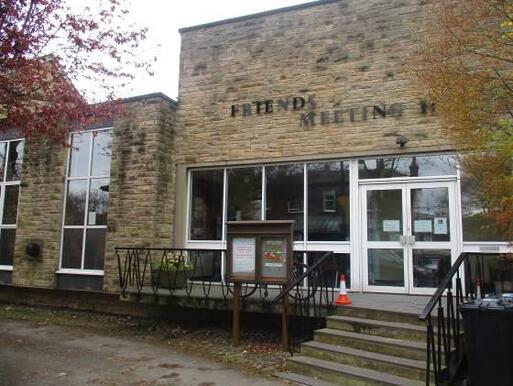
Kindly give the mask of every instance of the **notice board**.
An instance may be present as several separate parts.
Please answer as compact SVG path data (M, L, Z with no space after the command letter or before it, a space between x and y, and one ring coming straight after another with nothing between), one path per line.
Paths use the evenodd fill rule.
M226 279L230 282L239 282L273 284L288 284L292 276L292 261L293 257L292 250L293 221L236 221L227 223L227 262Z

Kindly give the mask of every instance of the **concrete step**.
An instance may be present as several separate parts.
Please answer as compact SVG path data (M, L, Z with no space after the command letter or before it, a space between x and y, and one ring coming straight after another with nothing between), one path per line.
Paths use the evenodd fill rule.
M357 349L372 352L423 361L426 360L426 344L423 342L418 342L380 336L362 334L353 332L327 328L314 331L314 340L320 342L335 345L346 346Z
M273 376L286 381L297 385L308 386L333 386L334 384L330 382L323 381L317 378L313 378L308 376L296 373L290 372L282 372L273 374Z
M422 361L403 358L382 354L345 347L315 341L312 341L301 344L301 355L352 366L378 371L410 379L413 379L421 382L425 380L426 362Z
M327 327L329 328L360 333L365 334L417 341L421 342L425 342L426 338L426 327L415 324L400 322L381 321L377 320L345 316L331 316L327 318Z
M419 314L406 313L393 311L363 308L351 306L345 307L337 307L335 311L335 315L377 320L413 324L413 325L426 326L425 322L418 319ZM435 322L436 318L432 321Z
M327 382L331 382L338 385L353 386L386 385L421 385L424 383L372 370L355 367L332 362L310 357L300 356L295 356L287 360L289 368L297 373L301 374Z

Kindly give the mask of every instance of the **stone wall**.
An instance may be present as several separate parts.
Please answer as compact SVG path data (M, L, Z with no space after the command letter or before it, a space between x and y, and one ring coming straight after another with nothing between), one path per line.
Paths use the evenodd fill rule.
M65 178L68 149L47 140L34 140L26 141L22 171L18 208L18 217L13 267L13 284L24 286L47 287L56 287L56 272L59 266L65 184ZM42 254L34 259L25 253L26 245L33 240L42 246Z
M109 292L118 290L118 274L117 259L114 251L115 247L148 246L171 246L173 237L175 177L173 143L174 134L175 104L160 98L148 98L127 104L127 116L114 122L113 156L111 170L111 178L104 278L104 289Z
M422 105L424 96L411 79L409 63L417 45L421 23L425 16L425 0L342 0L338 1L322 1L306 6L293 7L285 12L269 12L259 16L244 18L181 30L182 36L180 91L180 112L177 136L177 163L182 164L215 164L289 158L302 159L309 157L349 156L438 150L448 148L445 140L437 132L436 120L429 105ZM407 136L409 143L402 149L395 142L399 133ZM304 98L305 106L298 110L293 109L294 97ZM296 99L297 108L302 104L301 99Z
M104 276L104 290L116 292L118 269L114 248L118 246L171 246L173 236L174 206L174 188L175 180L173 142L176 104L160 94L154 94L144 97L138 97L127 100L124 117L114 119L111 176ZM31 140L26 143L20 192L18 222L13 269L13 285L53 288L57 285L56 272L59 266L67 159L68 149L48 142ZM36 241L42 245L42 255L36 259L30 258L25 252L26 245L31 241Z

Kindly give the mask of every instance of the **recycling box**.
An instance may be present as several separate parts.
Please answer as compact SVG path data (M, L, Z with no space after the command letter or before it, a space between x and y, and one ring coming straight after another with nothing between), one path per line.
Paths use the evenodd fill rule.
M460 307L463 317L465 336L465 346L467 354L470 383L473 386L513 386L513 303L496 299L490 300L486 299L464 303Z

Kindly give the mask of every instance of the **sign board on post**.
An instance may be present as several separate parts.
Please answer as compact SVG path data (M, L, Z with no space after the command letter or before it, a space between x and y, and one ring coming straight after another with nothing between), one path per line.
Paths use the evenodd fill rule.
M234 282L233 325L233 342L236 347L240 342L240 309L241 283L274 284L289 285L292 279L292 263L293 258L292 249L293 225L294 221L240 221L240 222L227 222L227 259L226 282ZM283 299L282 318L282 342L284 350L288 350L288 298L286 295Z
M273 284L289 284L292 274L292 245L293 221L237 221L227 223L227 266L226 279L230 282Z

